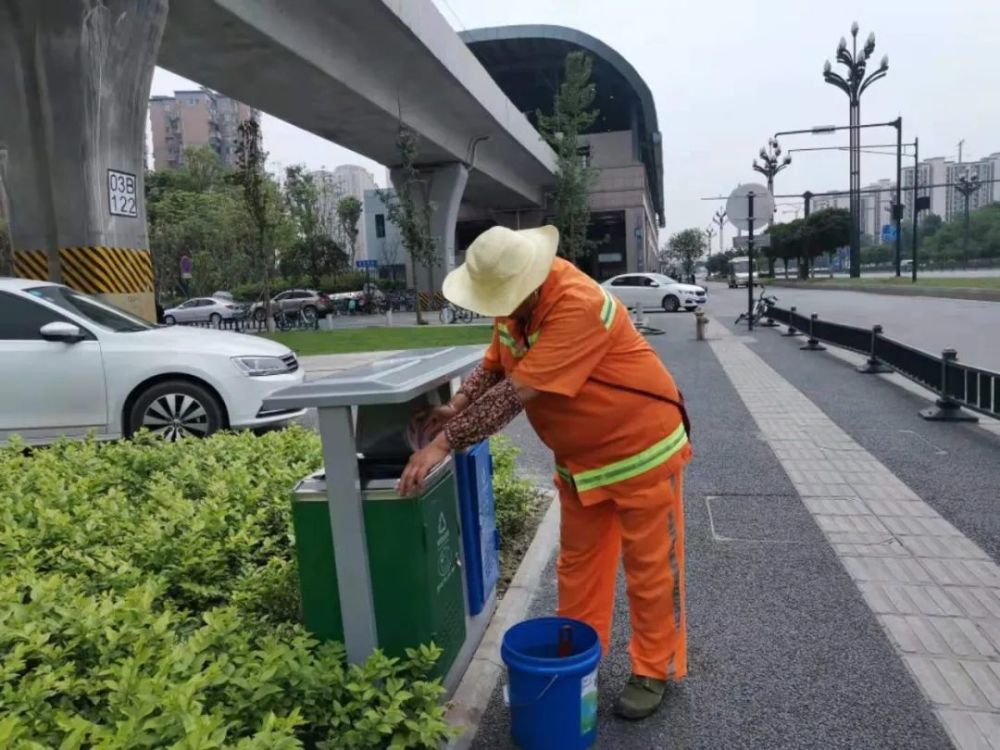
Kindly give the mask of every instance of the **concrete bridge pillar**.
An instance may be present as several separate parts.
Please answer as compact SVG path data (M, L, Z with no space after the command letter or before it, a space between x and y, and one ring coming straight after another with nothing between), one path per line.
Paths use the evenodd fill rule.
M34 0L0 0L0 150L7 154L0 162L0 179L6 195L16 276L61 282L83 292L97 294L148 319L154 319L153 268L149 250L144 199L145 125L151 80L168 9L168 0L62 0L53 3Z
M438 263L429 270L433 291L441 291L444 277L455 267L455 233L461 201L468 178L468 167L458 161L421 169L421 174L425 180L421 190L416 190L414 196L417 200L429 203L431 209L430 229L435 242ZM405 178L402 170L394 169L390 171L390 179L397 192L403 190ZM414 267L413 272L420 288L425 288L428 276L427 269Z

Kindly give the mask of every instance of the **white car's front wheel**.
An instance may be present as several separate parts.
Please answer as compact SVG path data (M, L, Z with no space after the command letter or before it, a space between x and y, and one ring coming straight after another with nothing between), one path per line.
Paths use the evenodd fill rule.
M171 380L153 385L144 391L135 399L127 416L126 433L130 436L143 428L171 442L184 437L205 437L221 429L224 423L222 409L216 397L200 385L184 380Z
M667 294L662 301L662 307L667 312L675 312L679 309L680 305L679 299L674 294Z

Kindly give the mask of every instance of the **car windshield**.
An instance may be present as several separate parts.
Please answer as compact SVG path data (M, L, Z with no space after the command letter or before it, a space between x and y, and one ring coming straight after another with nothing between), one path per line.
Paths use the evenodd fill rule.
M65 287L50 285L26 289L28 294L47 301L80 316L109 331L123 333L145 331L153 328L149 323L114 306L90 296L79 293Z
M654 274L653 277L655 279L661 284L673 284L677 283L676 280L668 276L661 274Z
M749 261L737 261L730 264L734 273L747 273L749 268Z

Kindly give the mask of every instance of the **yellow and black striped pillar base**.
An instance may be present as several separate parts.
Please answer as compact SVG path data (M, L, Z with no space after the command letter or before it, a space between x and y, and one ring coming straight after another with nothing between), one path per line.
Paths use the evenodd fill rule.
M155 310L152 260L149 251L99 246L59 248L60 272L63 283L81 292L103 296L113 303L149 320L155 320ZM16 277L43 280L49 279L47 252L35 249L14 251L14 269Z
M419 303L422 310L439 310L444 306L445 298L441 292L435 292L432 294L425 292L418 292Z

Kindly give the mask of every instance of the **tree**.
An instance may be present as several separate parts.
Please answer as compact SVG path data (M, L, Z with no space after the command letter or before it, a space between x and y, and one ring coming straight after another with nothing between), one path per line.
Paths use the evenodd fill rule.
M180 171L178 176L186 183L185 188L198 192L204 192L221 184L225 178L226 169L217 153L208 145L186 147L184 153L184 169Z
M706 262L706 269L709 274L713 276L721 276L727 273L729 260L740 255L742 251L734 250L730 250L722 253L716 253L710 256Z
M347 260L341 247L329 234L323 223L319 207L320 192L312 175L306 172L303 165L294 165L286 169L284 198L292 228L293 237L281 257L279 266L283 277L308 277L311 286L319 287L323 276L334 273L345 266Z
M922 236L929 239L941 229L944 224L942 217L933 213L926 213L919 223L919 230Z
M850 244L851 222L850 213L847 209L831 208L813 212L805 221L805 249L810 259L826 253L830 258L831 270L833 254L840 248Z
M274 330L274 323L271 313L271 289L275 263L274 250L271 233L275 225L274 212L275 194L269 187L270 180L265 171L267 152L262 149L262 138L259 123L252 117L240 123L238 130L237 159L238 165L237 180L242 189L243 200L255 230L254 255L262 271L265 321L269 332Z
M785 278L788 278L788 261L793 258L797 260L802 257L802 232L805 223L803 219L797 219L791 222L776 224L772 225L769 231L770 241L770 247L765 249L765 253L772 262L779 259L783 261Z
M705 248L705 235L701 230L694 228L688 228L672 235L669 239L666 248L660 253L660 261L680 275L687 277L693 275L696 261L703 255Z
M158 297L180 293L208 294L218 289L231 289L246 282L251 264L246 251L252 245L253 229L233 176L209 147L186 148L184 164L180 169L146 173L145 190L151 254L153 260L155 289ZM195 260L194 279L182 285L177 264L184 254Z
M362 212L362 203L353 196L345 196L338 201L336 209L338 226L347 244L349 255L349 264L353 269L355 261L357 240L359 233L358 225Z
M418 269L423 266L427 271L429 292L432 292L432 268L437 264L436 245L430 226L432 206L429 200L429 186L416 167L418 149L416 135L401 122L397 134L396 144L400 160L398 171L401 178L397 191L380 190L379 195L386 208L388 219L398 227L401 242L412 260L415 286L418 292L417 319L418 325L425 325L419 295Z
M283 278L292 279L307 278L311 286L317 288L322 286L324 278L341 272L347 269L348 263L346 254L336 240L326 234L318 234L309 240L297 239L290 244L279 260L279 269Z
M589 160L581 151L580 137L596 120L599 113L592 107L596 94L596 86L591 82L592 58L581 52L571 52L566 56L564 80L554 98L552 115L536 111L538 130L557 155L556 186L554 199L555 223L560 235L560 253L574 262L589 253L594 243L588 239L588 228L590 223L589 190L596 176L596 170L590 167Z

